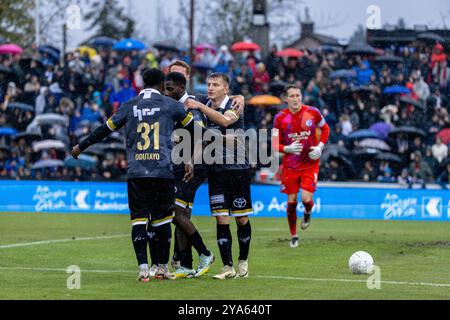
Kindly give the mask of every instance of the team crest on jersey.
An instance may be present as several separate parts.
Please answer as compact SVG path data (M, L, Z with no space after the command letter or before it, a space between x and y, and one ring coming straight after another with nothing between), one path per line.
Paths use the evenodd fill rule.
M306 125L307 127L311 127L313 125L313 121L310 119L306 121Z

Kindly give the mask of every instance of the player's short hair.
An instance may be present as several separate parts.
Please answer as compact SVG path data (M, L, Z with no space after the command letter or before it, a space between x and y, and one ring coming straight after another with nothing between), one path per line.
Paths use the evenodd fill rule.
M142 76L144 83L145 87L154 87L163 84L165 80L165 76L163 72L161 70L154 68L145 68L142 72Z
M185 62L181 60L175 60L174 62L170 64L168 69L170 73L170 71L173 66L179 66L185 68L187 70L187 74L190 74L191 72L191 67Z
M221 79L229 86L231 81L230 80L229 76L227 74L218 72L214 72L216 73L211 73L207 78L207 80L212 79Z
M286 97L287 97L288 91L291 89L297 89L301 91L301 90L298 86L294 85L289 85L285 86L285 87L283 91L283 96Z
M178 72L170 72L166 77L166 81L170 81L174 82L177 86L186 86L187 81L184 75Z

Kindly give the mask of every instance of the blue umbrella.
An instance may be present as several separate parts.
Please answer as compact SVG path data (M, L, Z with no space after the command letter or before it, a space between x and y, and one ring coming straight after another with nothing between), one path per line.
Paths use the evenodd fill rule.
M398 85L394 85L394 86L387 87L383 92L385 94L410 94L411 92L411 90L403 86Z
M139 50L143 50L146 48L145 44L135 39L129 38L127 39L123 39L116 43L113 47L114 50L122 51Z
M101 36L100 36L90 39L87 44L92 47L101 47L99 46L108 47L113 47L117 42L118 41L114 39L109 37Z
M82 154L83 155L80 155L78 159L74 159L73 157L69 156L65 158L64 163L67 167L80 167L86 169L90 169L94 168L97 164L97 159L94 157Z
M378 133L372 130L366 129L362 129L364 130L359 130L352 133L349 137L350 139L354 139L356 140L370 138L379 139L383 139Z
M59 51L56 51L55 48L54 48L50 46L42 46L40 47L39 48L39 52L42 54L46 53L51 58L56 61L59 61L60 59L60 55Z
M206 63L202 62L196 62L191 65L192 67L193 68L198 70L202 70L206 71L212 69L210 65Z
M379 134L381 137L386 138L387 138L390 132L393 128L391 125L384 122L377 122L369 128L371 130Z
M12 128L4 127L5 128L0 128L0 136L13 136L17 134L17 131L16 130Z
M356 72L353 70L339 69L341 70L338 70L331 72L329 76L331 79L340 78L349 78L356 77Z
M46 168L60 167L64 166L64 162L60 160L41 160L37 162L30 168L33 170L45 169Z

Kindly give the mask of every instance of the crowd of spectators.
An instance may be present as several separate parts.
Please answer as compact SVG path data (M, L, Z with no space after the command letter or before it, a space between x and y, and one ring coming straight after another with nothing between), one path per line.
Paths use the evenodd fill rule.
M207 47L196 52L195 61L191 61L186 53L160 50L139 51L135 50L124 52L105 47L97 48L98 54L94 56L76 51L67 53L62 64L46 52L33 47L18 55L0 55L0 177L12 179L60 179L79 180L102 179L123 179L126 172L126 159L123 146L123 136L113 136L99 148L87 152L96 159L95 165L83 167L63 165L70 148L114 113L121 104L135 96L144 85L139 71L146 67L158 67L165 71L175 59L185 60L193 66L192 82L195 93L204 93L206 75L211 71L230 74L232 93L244 95L247 100L258 95L280 96L284 84L294 84L302 89L304 103L320 109L331 128L330 141L321 163L321 181L332 181L399 182L407 185L437 182L443 184L449 183L450 161L449 141L437 135L450 126L450 69L443 45L437 43L418 46L392 46L373 54L349 54L341 48L324 47L312 50L304 49L301 58L277 56L278 49L274 46L266 58L252 51L232 54L226 46L218 48ZM272 129L273 117L284 105L261 106L247 105L244 111L247 128ZM385 136L376 138L385 142L383 146L376 144L367 146L354 134L381 123L389 126ZM63 141L64 146L36 147L37 141ZM385 90L393 86L400 86L409 91L389 94ZM377 60L376 56L389 57L396 56L397 60ZM45 161L60 160L57 165L45 165ZM407 126L418 130L393 130ZM33 108L16 107L19 102ZM51 120L54 114L59 115L58 121ZM403 102L404 96L413 100Z

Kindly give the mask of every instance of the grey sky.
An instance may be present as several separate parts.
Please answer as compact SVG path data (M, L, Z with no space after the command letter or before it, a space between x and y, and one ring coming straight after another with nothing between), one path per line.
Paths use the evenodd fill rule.
M439 28L445 27L441 15L445 15L447 28L450 28L450 0L429 0L425 1L409 0L342 0L338 1L334 0L304 0L298 4L302 8L309 7L311 17L315 21L318 28L333 23L338 23L338 25L328 28L319 29L318 32L325 34L332 35L338 38L348 39L356 29L358 24L362 24L365 26L368 15L366 11L369 5L378 5L381 10L381 21L382 25L386 23L395 24L401 16L404 18L408 27L412 27L415 24L425 24L430 27ZM141 22L140 26L145 29L150 34L156 33L156 5L158 0L121 0L126 7L129 2L132 4L132 14ZM70 31L69 36L69 47L73 48L77 43L89 36L89 32L85 30L80 31ZM161 6L165 14L178 14L178 0L160 0Z

